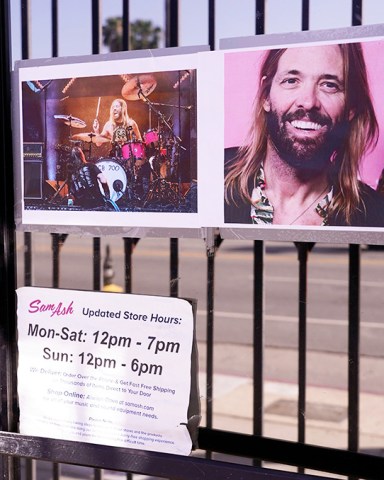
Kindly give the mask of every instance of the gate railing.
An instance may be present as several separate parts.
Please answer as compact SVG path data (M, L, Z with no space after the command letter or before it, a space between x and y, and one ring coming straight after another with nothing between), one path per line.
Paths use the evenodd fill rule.
M13 212L13 206L10 59L10 1L0 2L1 48L1 149L2 153L1 204L1 268L0 381L1 389L0 478L9 479L20 478L20 458L27 459L25 478L34 478L36 471L35 459L52 462L52 478L60 478L60 464L84 465L94 468L94 478L102 478L104 468L128 473L127 478L137 473L166 478L196 479L201 478L220 479L231 478L284 480L297 477L295 473L262 468L263 462L295 467L307 479L316 478L304 473L306 469L347 476L351 478L383 479L384 462L382 457L359 453L359 390L360 260L360 245L349 245L348 376L348 450L332 449L306 444L307 338L307 263L313 244L297 243L299 275L298 296L298 373L297 442L284 441L263 436L264 343L264 241L253 242L253 435L213 429L213 413L215 297L215 264L216 254L223 240L216 234L213 248L207 249L206 255L207 269L206 292L207 309L206 328L206 399L205 426L199 428L198 440L199 450L188 457L95 445L21 435L17 433L17 379L15 289L16 247ZM169 244L169 296L179 296L179 239L171 238ZM166 1L166 47L178 46L178 1ZM60 289L60 255L65 243L66 235L51 234L52 250L52 286ZM33 234L27 231L24 235L24 285L33 286ZM125 273L125 290L128 294L132 289L132 259L134 247L140 239L124 237ZM29 58L29 1L21 0L22 58ZM100 5L98 0L92 0L92 53L97 54L100 49ZM101 240L96 236L93 240L93 290L101 290ZM52 56L58 56L58 0L52 0ZM208 0L208 38L211 49L215 49L215 0ZM264 34L265 0L256 0L255 34ZM123 47L128 49L129 23L129 1L123 1ZM352 26L361 24L362 1L354 0L352 4ZM302 0L302 30L309 28L309 0Z

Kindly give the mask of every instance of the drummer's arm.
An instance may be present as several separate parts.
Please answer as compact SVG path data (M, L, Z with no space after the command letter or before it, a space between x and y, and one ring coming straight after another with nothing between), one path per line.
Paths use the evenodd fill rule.
M113 128L110 123L111 122L106 122L104 126L102 131L101 131L100 135L105 137L110 138L112 137L111 132L112 130L113 132Z
M102 131L100 134L100 135L105 137L107 138L111 138L111 136L108 127L109 123L107 122L104 126ZM96 118L93 123L93 130L95 134L99 135L100 128L100 125L98 120ZM103 144L95 142L96 146L100 146Z
M93 131L95 134L99 134L100 124L98 119L96 119L98 118L94 119L93 124Z
M97 177L101 184L103 188L105 197L108 198L110 198L110 191L109 186L106 179L105 175L103 173L99 173Z

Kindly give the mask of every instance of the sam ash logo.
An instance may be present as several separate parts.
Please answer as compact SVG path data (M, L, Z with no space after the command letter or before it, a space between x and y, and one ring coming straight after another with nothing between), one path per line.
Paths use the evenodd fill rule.
M32 314L43 312L51 312L50 317L66 315L70 315L74 314L73 301L72 301L67 305L60 301L58 304L53 303L49 303L45 304L39 298L34 300L29 303L29 308L28 312Z

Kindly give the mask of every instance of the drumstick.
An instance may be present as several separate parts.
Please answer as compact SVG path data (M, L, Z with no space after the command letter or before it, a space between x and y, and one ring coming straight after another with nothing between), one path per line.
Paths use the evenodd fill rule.
M101 99L101 97L99 97L97 106L96 115L96 120L98 117L99 111Z

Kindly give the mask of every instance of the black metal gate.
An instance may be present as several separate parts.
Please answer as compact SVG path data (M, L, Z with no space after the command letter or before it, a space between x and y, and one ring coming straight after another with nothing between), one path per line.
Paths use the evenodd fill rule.
M298 310L298 350L297 441L289 441L263 436L263 425L265 410L263 402L265 359L264 353L265 299L264 281L265 243L261 241L252 241L253 273L252 285L253 299L249 307L253 334L251 363L253 367L252 434L220 430L213 427L215 408L214 395L215 361L215 284L216 260L223 241L217 234L214 240L215 248L205 250L206 280L206 348L203 368L206 372L205 411L204 427L200 427L198 437L199 449L188 457L25 436L17 433L18 408L17 403L15 297L16 267L23 264L23 278L19 278L19 285L34 286L34 234L27 232L19 237L19 249L14 228L11 112L10 1L4 0L0 5L1 41L1 147L2 151L1 210L1 308L0 345L1 425L0 443L1 461L1 478L40 478L35 460L49 462L52 478L61 478L61 470L65 464L81 465L89 468L84 475L102 479L106 470L126 472L126 479L138 474L164 478L196 479L201 478L272 479L314 478L304 471L312 470L324 475L340 475L352 478L383 479L384 457L359 452L360 370L360 271L361 249L360 245L349 245L348 314L348 442L347 450L327 448L306 443L307 405L307 313L308 259L314 244L297 242L298 274L297 302ZM169 239L169 296L178 296L180 285L179 262L183 260L180 251L180 239ZM52 287L60 288L60 257L65 248L66 235L48 233L52 254ZM166 47L178 46L178 20L179 10L177 0L165 1L166 15ZM134 250L140 239L134 238L123 238L124 264L124 289L128 294L132 289ZM92 239L93 289L100 290L102 286L102 240L96 236ZM99 54L100 38L100 0L91 0L92 32L92 54ZM22 58L29 58L29 1L21 0ZM215 49L215 8L220 8L220 2L209 0L207 4L210 49ZM52 57L58 56L58 0L52 0ZM265 0L255 0L255 34L264 34ZM128 49L129 1L122 1L123 33L123 49ZM361 25L362 0L352 0L352 25ZM302 30L309 29L309 0L302 0Z

